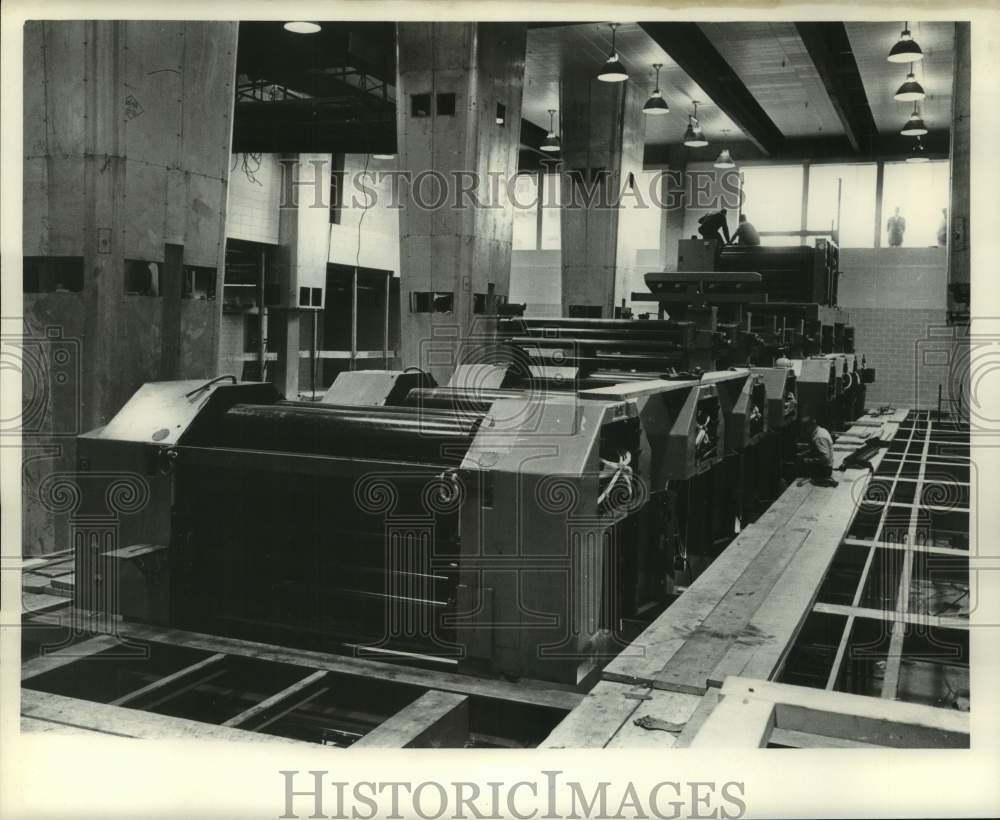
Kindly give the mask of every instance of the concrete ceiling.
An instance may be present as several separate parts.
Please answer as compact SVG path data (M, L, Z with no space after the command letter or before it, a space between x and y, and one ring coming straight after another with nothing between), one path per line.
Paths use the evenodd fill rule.
M845 129L820 74L793 22L699 23L700 29L783 135L788 139L844 137ZM662 62L661 89L672 110L668 116L646 118L646 147L680 143L693 99L699 100L699 118L711 142L742 140L742 133L697 83L687 75L637 23L623 23L617 31L617 48L633 82L647 95L654 85L652 63ZM610 48L610 29L607 22L548 26L529 30L523 116L541 127L548 127L547 109L559 109L559 78L569 71L583 71L596 75ZM901 31L902 21L885 23L845 23L851 49L879 135L895 136L913 107L892 97L908 67L887 62L886 56ZM953 22L913 23L910 28L927 56L914 70L929 95L921 106L930 129L947 131L950 123L954 26ZM844 71L849 70L849 59L844 61Z
M637 86L640 96L648 96L656 86L652 64L661 63L660 88L671 109L669 115L646 118L645 144L661 145L681 142L693 100L699 100L698 117L710 140L719 140L728 135L739 139L739 129L709 98L707 94L635 23L623 23L616 33L616 48L630 76L629 82ZM548 126L547 109L559 110L559 80L567 72L582 72L596 76L607 58L611 45L611 31L608 24L589 23L529 29L525 74L525 91L522 110L524 117L544 127Z
M893 96L909 69L908 65L887 62L886 55L897 40L903 23L846 23L847 32L876 124L880 132L898 132L910 114L913 103L897 102ZM924 119L930 129L950 128L955 30L952 22L928 22L910 21L914 40L919 44L925 55L924 59L913 66L916 78L923 86L928 96L920 104Z

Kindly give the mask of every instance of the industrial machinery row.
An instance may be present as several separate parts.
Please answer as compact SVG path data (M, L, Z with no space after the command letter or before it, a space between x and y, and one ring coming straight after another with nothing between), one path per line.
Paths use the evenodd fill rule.
M784 272L780 288L765 271L711 270L648 275L649 292L632 298L658 304L657 319L496 318L494 331L443 386L422 370L343 372L319 402L287 401L268 383L237 383L235 379L145 384L108 424L79 438L80 493L101 496L124 474L142 483L143 502L119 520L116 544L81 541L76 545L76 607L183 629L328 651L361 653L485 674L579 685L658 615L795 476L796 418L806 411L835 431L864 412L865 385L875 376L853 350L853 334L826 278L805 301L768 302L767 288L793 293Z

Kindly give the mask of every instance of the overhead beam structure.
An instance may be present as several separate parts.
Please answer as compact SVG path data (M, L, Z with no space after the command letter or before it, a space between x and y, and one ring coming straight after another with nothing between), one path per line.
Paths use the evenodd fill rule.
M804 22L795 24L804 45L819 74L853 151L857 153L871 151L878 132L857 64L850 43L845 25L839 22Z
M722 56L697 24L672 22L641 22L641 27L711 99L765 156L778 155L785 140L784 136L753 96L733 69Z

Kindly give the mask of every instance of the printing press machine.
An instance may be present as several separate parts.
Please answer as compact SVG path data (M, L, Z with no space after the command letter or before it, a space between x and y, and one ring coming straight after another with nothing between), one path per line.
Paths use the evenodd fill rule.
M122 473L143 478L149 500L119 519L117 544L83 540L76 546L78 607L176 628L336 652L354 652L413 663L452 665L465 672L579 684L669 604L779 492L787 473L799 415L805 408L833 427L863 406L863 373L852 351L822 349L851 345L850 326L826 329L817 306L768 303L755 273L735 275L658 274L648 278L672 318L639 320L497 318L497 336L442 387L421 370L342 372L320 402L283 401L271 385L230 380L150 383L141 388L108 425L79 437L79 468L102 480L81 483L85 494L106 495Z
M649 483L705 470L722 460L723 417L716 386L668 382L648 400L548 391L543 396L503 393L482 412L408 405L344 405L283 401L270 384L214 382L153 382L142 387L108 425L79 437L79 469L105 481L79 483L85 493L101 496L123 475L141 476L148 486L148 501L119 521L118 544L81 542L77 548L77 606L182 629L303 647L435 660L469 671L574 684L618 650L622 620L651 603L664 605L669 566ZM156 578L131 575L127 594L119 588L130 564L120 545L158 545ZM652 413L651 403L663 406L647 440L639 412ZM355 396L369 403L374 393L358 390ZM387 385L412 374L392 374ZM166 602L155 593L169 587Z

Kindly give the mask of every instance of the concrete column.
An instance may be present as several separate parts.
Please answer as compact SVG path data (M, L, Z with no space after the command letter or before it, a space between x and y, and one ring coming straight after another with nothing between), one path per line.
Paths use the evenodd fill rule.
M951 167L950 228L948 256L949 263L948 274L949 291L948 296L949 316L967 325L970 311L968 301L970 290L970 250L969 221L970 212L971 72L970 23L956 22L951 137Z
M671 146L668 156L668 172L663 181L663 200L667 206L664 216L664 224L662 249L665 271L676 272L678 268L678 249L680 240L686 238L684 234L684 225L687 200L685 196L685 179L687 166L686 149L680 145Z
M325 303L326 274L330 251L329 194L330 190L331 154L303 154L282 156L282 178L276 265L280 292L280 305L270 309L270 337L277 352L274 384L287 399L297 399L300 387L300 333L303 326L311 332L313 317L302 315L306 312L319 310ZM322 289L324 296L320 305L313 304L314 288Z
M210 378L216 374L221 316L225 225L238 23L232 22L82 21L29 21L24 28L24 177L23 256L68 259L81 275L61 290L24 294L24 317L28 335L39 339L40 358L25 362L25 394L38 395L42 415L26 433L32 447L52 454L25 465L24 539L33 553L67 548L65 517L45 509L34 488L49 472L75 469L74 435L107 422L142 383L165 378ZM216 270L216 300L179 300L179 273L188 265ZM126 292L125 272L128 261L160 264L160 289L140 294ZM173 247L169 261L173 279L166 278L167 246Z
M481 202L492 200L491 177L504 185L517 174L526 33L524 24L476 23L402 23L397 26L398 57L397 114L399 169L409 174L414 185L401 184L400 251L401 365L421 367L431 372L439 382L446 382L458 361L474 358L482 344L468 338L489 330L476 314L477 303L482 307L489 293L501 298L508 295L513 224L513 206L478 207L457 190L475 185ZM439 203L442 181L447 197ZM498 106L502 106L503 122L498 124ZM435 181L432 171L445 176Z
M627 186L630 174L638 174L643 168L643 93L630 82L609 84L597 80L595 76L575 72L562 79L560 116L563 163L562 257L562 302L565 315L580 308L600 311L601 317L611 317L623 298L628 299L636 249L623 225L625 213L606 206L617 201L617 195ZM594 194L587 197L586 188Z

